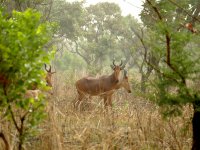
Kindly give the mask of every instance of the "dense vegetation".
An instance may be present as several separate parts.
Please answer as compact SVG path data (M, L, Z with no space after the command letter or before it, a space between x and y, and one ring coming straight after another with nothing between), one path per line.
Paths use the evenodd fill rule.
M196 0L184 0L180 2L176 0L145 0L141 12L141 21L137 21L132 15L123 16L118 4L105 2L87 6L84 2L74 2L70 3L64 0L43 0L37 1L27 0L23 1L19 0L13 1L1 0L0 23L0 137L0 147L7 149L109 149L190 149L196 150L200 149L200 96L199 92L200 56L199 46L200 14L200 2ZM93 104L85 102L83 113L73 109L71 104L77 96L74 85L77 79L89 74L98 76L110 72L110 65L114 58L118 61L123 60L129 72L130 80L134 92L131 96L120 92L115 94L113 114L104 115L99 99L95 99ZM46 86L44 64L52 64L56 70L52 89ZM34 85L43 92L38 99L25 97L25 93ZM161 122L161 115L169 120ZM52 96L48 91L53 90Z

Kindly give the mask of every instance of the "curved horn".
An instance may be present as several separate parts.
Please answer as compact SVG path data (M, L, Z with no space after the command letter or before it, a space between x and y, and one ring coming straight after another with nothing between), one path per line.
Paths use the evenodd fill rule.
M47 71L48 72L47 66L48 65L44 64L46 72Z
M52 74L56 73L56 69L54 68L55 71L53 72L50 73Z
M51 64L50 67L49 69L47 69L47 65L45 64L44 64L45 65L45 69L47 72L51 72Z
M51 66L50 64L49 72L51 72Z
M119 66L121 67L123 65L123 61L121 59L121 62Z
M122 60L121 59L121 64L119 65L121 69L124 69L125 67L125 62L124 64Z

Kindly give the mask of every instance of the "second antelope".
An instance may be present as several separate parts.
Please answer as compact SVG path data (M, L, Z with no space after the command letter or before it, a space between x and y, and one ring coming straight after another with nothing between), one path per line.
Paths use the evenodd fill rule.
M26 99L27 98L31 98L38 99L39 95L42 93L41 90L37 89L37 86L33 86L32 89L27 90L25 94ZM52 72L51 68L51 64L48 70L47 67L47 66L45 63L45 69L47 73L45 78L46 84L47 86L52 87L53 83L52 85L52 74L56 73L57 72ZM50 92L51 96L53 94L51 90Z
M47 72L46 78L45 78L47 85L48 86L52 87L52 74L56 73L57 72L52 72L51 69L51 64L48 70L46 64L45 65L45 69Z
M112 70L113 68L113 73L110 75L106 75L98 77L100 78L89 77L85 77L77 81L75 85L78 93L78 100L76 104L77 107L83 99L88 95L91 97L92 96L99 96L103 97L104 101L104 105L105 107L110 106L112 107L112 96L114 92L118 89L122 87L124 87L128 93L131 93L131 90L130 85L128 79L127 72L128 71L124 70L125 66L122 62L122 60L120 65L116 65L115 62L116 61L113 61L113 65L111 65Z

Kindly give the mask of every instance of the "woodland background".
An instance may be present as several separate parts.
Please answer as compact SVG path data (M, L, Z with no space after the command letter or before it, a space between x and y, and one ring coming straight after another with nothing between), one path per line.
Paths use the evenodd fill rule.
M191 149L196 150L200 148L200 110L199 78L200 74L200 39L199 35L200 25L200 2L196 0L149 0L145 0L141 12L141 22L130 15L123 17L119 5L106 2L88 6L83 2L68 2L64 0L0 0L0 8L0 124L0 149L32 149L36 150L89 149L125 149L158 150L165 149L186 150ZM104 115L103 101L96 96L90 101L85 101L82 111L74 110L72 103L77 97L75 82L82 77L89 75L98 76L111 73L110 65L114 59L119 63L122 59L126 64L133 94L128 94L122 88L116 92L113 99L113 109L112 114ZM56 72L53 76L53 88L46 87L44 80L45 75L44 63L50 64ZM38 88L43 91L38 100L31 98L24 98L24 93L32 84L37 84ZM53 91L52 95L47 94L49 90Z

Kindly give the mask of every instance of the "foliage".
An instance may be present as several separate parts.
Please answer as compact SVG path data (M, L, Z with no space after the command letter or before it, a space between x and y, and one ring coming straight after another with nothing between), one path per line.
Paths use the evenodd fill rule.
M157 69L157 71L160 75L155 80L155 88L156 96L154 100L161 106L163 106L163 110L164 114L172 114L176 115L181 114L182 106L188 104L193 104L195 100L200 98L199 91L197 88L194 88L196 83L199 79L200 67L199 50L198 46L199 40L199 35L193 34L184 27L180 26L189 20L192 20L187 17L183 18L185 11L178 15L177 9L183 8L189 11L190 9L189 1L185 1L178 7L172 3L167 2L163 0L161 1L154 1L148 2L147 0L144 5L146 9L141 12L142 19L147 26L155 33L154 35L156 38L155 45L152 50L155 53L157 53L161 60ZM156 8L158 12L154 9Z
M196 1L190 0L185 0L181 3L178 3L178 1L164 1L166 0L156 1L146 0L144 4L144 8L141 14L142 19L147 27L155 33L157 46L152 50L154 54L158 53L160 57L160 61L158 66L150 65L157 71L158 75L154 82L155 84L155 89L153 93L153 98L158 105L162 107L162 111L165 117L173 115L176 116L182 114L184 106L193 106L192 129L193 133L193 137L192 150L200 149L200 128L199 130L200 122L200 102L199 85L200 64L199 51L199 46L197 46L199 42L199 25L195 26L195 24L200 22L200 3Z
M127 62L131 59L130 50L133 46L134 40L132 40L133 31L130 29L131 23L137 24L135 19L131 16L125 17L121 15L121 11L118 5L114 3L99 3L94 5L86 6L81 2L68 3L62 0L56 0L53 6L53 12L51 15L52 20L60 23L60 29L57 36L63 40L64 48L80 56L87 64L89 68L94 68L96 73L102 70L102 69L107 62L111 63L113 58L115 58L118 60L125 58Z
M21 12L22 12L29 8L35 9L41 13L42 14L41 17L41 21L45 21L49 20L49 16L51 11L52 3L53 5L53 0L13 0L15 1L9 0L1 0L0 7L2 7L4 10L4 15L7 15L8 19L10 17L12 17L12 11L15 10Z
M50 40L55 29L55 24L45 23L40 22L41 14L33 10L29 9L24 12L13 11L12 17L10 19L6 19L2 12L0 12L0 62L0 106L1 116L12 120L15 126L19 133L19 138L23 141L26 135L41 121L44 116L44 107L46 102L43 96L37 100L30 98L25 98L24 95L27 89L36 83L40 89L44 89L45 85L44 79L45 75L43 68L44 63L49 63L50 59L53 55L53 51L48 51L44 49L45 44ZM24 126L22 129L21 125Z
M73 70L75 69L80 71L81 68L86 68L86 65L84 61L78 56L74 54L69 52L70 51L67 51L61 55L58 53L56 56L57 60L56 58L54 64L56 65L57 69L64 71L65 70Z

